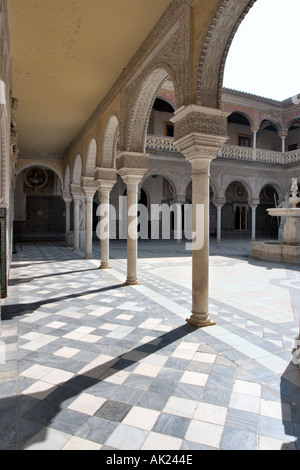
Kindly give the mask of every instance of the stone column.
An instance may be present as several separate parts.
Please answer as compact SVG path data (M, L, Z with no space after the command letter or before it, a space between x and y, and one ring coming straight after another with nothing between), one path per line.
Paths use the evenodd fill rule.
M110 230L109 226L110 220L110 193L112 189L116 183L117 179L117 170L113 169L109 169L97 168L95 171L95 180L96 184L97 184L100 202L100 223L101 229L97 236L100 236L101 252L101 262L100 269L110 269L109 258L109 250Z
M183 236L182 212L182 205L183 207L186 201L186 197L182 195L177 195L176 199L175 199L174 203L176 206L176 212L174 211L175 231L175 239L177 243L181 243Z
M227 135L227 118L228 114L223 111L191 105L177 111L172 119L175 124L175 144L192 165L193 194L193 227L194 237L192 245L192 315L187 321L195 327L204 327L214 324L209 316L209 211L210 163L217 155L220 149L228 139Z
M80 213L80 206L82 198L82 190L80 185L71 185L71 191L73 199L74 207L74 220L73 241L73 250L76 251L80 251L79 231Z
M135 285L139 284L137 269L137 255L138 245L137 222L137 214L138 194L139 184L148 170L148 155L143 153L123 152L119 154L117 161L117 169L119 174L127 186L127 276L126 285Z
M256 210L258 206L260 201L258 200L254 200L249 203L249 204L251 208L252 212L252 241L255 241L256 239Z
M222 231L222 209L226 201L224 198L218 198L214 203L217 209L217 241L219 242L221 241Z
M253 160L256 160L257 141L257 133L259 129L260 128L254 127L251 129L253 133Z
M65 245L70 247L69 242L70 222L71 217L70 210L72 200L72 196L70 193L66 192L63 193L63 198L65 202L66 206L65 226Z
M286 139L288 135L287 133L282 133L278 135L281 137L282 141L282 153L285 153L286 149Z
M94 181L94 178L86 177L82 177L82 189L85 195L86 207L86 246L85 259L93 259L92 247L93 231L93 199L97 189L97 187Z

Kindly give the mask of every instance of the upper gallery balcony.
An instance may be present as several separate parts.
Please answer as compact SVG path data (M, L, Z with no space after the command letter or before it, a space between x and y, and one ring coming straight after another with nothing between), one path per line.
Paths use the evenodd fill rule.
M300 149L292 150L294 151L281 152L256 148L225 144L220 150L217 157L235 160L240 160L262 163L283 165L300 162ZM148 152L163 153L180 153L174 144L174 138L170 137L153 135L147 135L146 148Z

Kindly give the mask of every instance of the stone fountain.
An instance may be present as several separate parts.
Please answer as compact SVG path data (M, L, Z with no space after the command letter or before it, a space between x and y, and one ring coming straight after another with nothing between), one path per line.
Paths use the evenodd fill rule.
M284 227L282 240L274 241L254 242L252 245L252 252L250 256L251 258L276 262L280 262L290 264L300 264L300 208L296 208L300 201L300 197L298 197L298 182L295 178L292 180L291 193L292 195L289 199L290 207L284 207L286 204L280 207L268 209L268 213L272 216L276 217L280 217L286 221Z

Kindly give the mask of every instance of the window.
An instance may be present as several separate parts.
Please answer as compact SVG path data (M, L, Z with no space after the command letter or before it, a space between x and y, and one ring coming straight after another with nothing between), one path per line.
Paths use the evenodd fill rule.
M251 147L251 137L246 135L238 135L238 146L245 147Z
M167 137L174 137L174 124L170 122L164 122L164 135Z
M288 146L288 151L294 151L298 149L298 144L296 143L297 144L292 144Z

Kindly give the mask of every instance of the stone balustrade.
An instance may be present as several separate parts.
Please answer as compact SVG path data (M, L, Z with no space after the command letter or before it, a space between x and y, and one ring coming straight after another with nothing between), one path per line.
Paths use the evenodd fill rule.
M269 150L259 149L254 150L253 148L243 147L225 144L220 150L218 154L218 157L236 160L256 161L256 162L272 164L279 164L281 165L300 162L300 149L288 152L277 152ZM179 153L179 151L174 144L174 138L162 136L148 135L146 141L146 147L147 151L162 152L170 152Z
M257 148L255 152L253 148L242 147L231 145L225 144L220 150L217 157L240 160L254 161L262 163L274 164L278 164L282 165L287 164L300 162L300 149L294 151L286 152L278 152L267 150Z
M152 135L148 135L146 141L146 147L147 151L164 152L179 152L175 145L174 144L174 138L172 137L158 136Z

